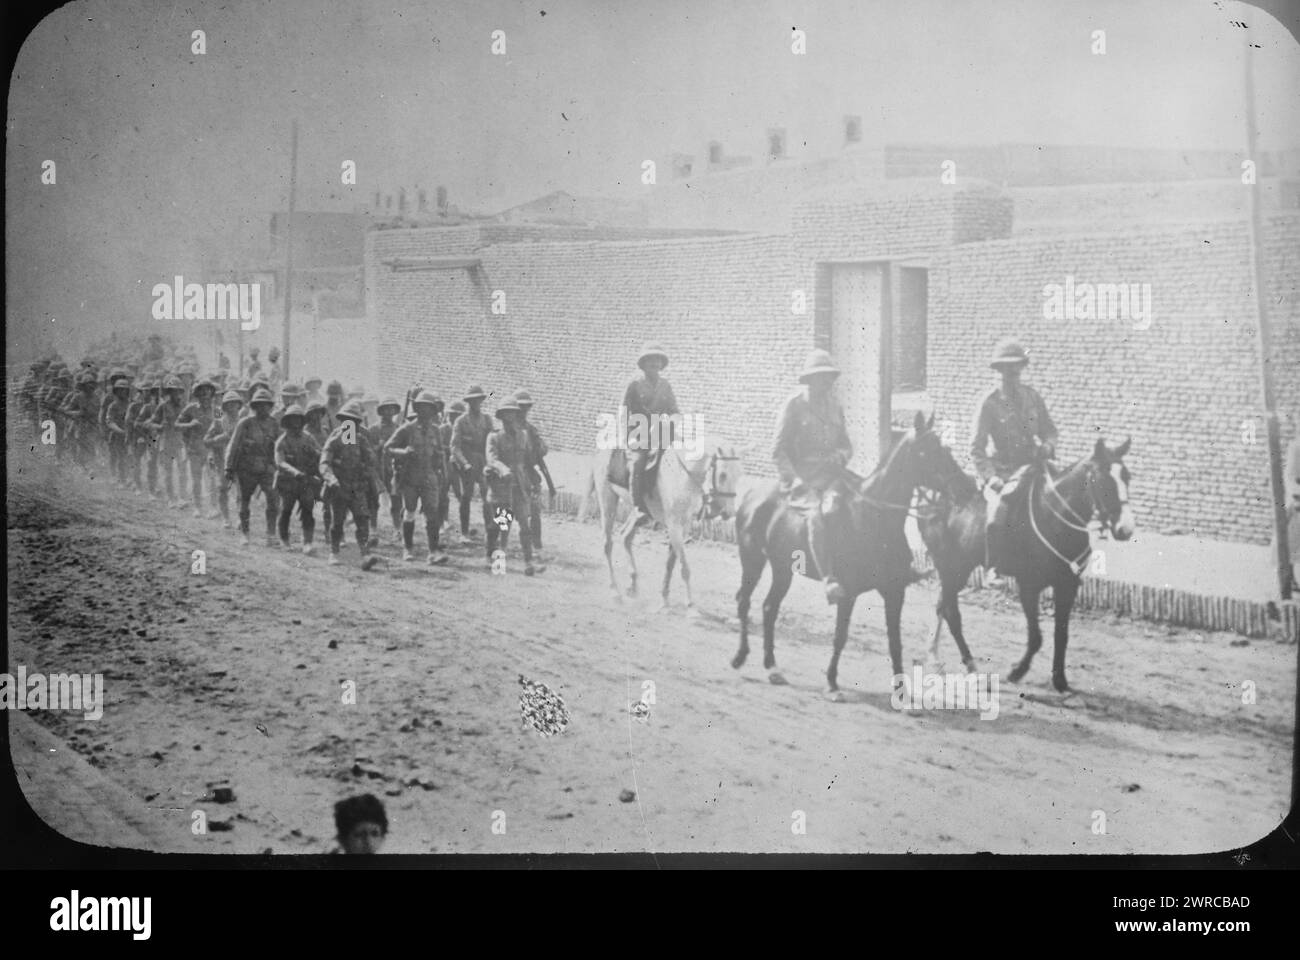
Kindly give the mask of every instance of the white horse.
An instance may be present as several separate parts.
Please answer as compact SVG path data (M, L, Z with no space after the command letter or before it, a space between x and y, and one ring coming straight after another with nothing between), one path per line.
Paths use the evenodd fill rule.
M646 497L646 504L653 519L664 523L670 540L662 591L662 607L667 609L671 578L675 564L680 560L681 576L686 589L688 613L696 613L690 583L690 573L684 546L693 519L729 518L734 510L737 490L743 475L741 448L718 438L701 437L688 447L667 449L662 452L657 473ZM608 477L611 457L620 451L599 449L590 459L580 516L586 518L590 494L595 490L604 534L604 550L610 574L610 587L617 597L619 592L612 559L615 519L619 501L631 504L629 487L612 484ZM629 597L637 596L637 568L631 545L636 532L630 515L619 532L627 555L630 569Z

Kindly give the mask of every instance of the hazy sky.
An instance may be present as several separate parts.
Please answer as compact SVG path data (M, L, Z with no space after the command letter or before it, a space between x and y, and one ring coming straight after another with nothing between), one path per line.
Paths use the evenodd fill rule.
M490 212L558 188L585 195L638 196L640 162L678 150L702 154L708 139L721 139L729 153L762 154L765 128L785 125L793 154L823 155L840 147L842 114L862 114L866 141L971 144L1012 142L1239 149L1243 139L1241 54L1247 37L1255 43L1261 147L1300 147L1300 47L1270 15L1234 3L1052 0L909 0L905 3L702 0L536 0L527 4L471 0L454 4L352 1L327 4L293 0L189 4L130 0L81 0L60 8L40 24L20 52L8 100L7 211L8 344L51 318L82 331L148 307L151 284L176 272L197 271L204 256L222 259L234 236L265 236L268 211L286 204L289 119L300 122L299 208L351 209L378 189L445 184L455 204ZM358 186L338 183L343 160L357 162ZM41 161L56 160L58 184L40 184ZM790 53L791 30L807 35L807 55ZM191 31L206 31L207 54L191 54ZM506 33L507 56L491 55L491 32ZM1106 55L1091 54L1092 30L1106 30Z

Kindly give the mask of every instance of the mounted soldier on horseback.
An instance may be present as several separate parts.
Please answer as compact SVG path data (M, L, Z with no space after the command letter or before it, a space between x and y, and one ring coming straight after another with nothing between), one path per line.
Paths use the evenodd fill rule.
M1034 388L1021 382L1021 375L1029 360L1026 349L1014 339L1003 339L994 349L989 365L1001 374L1001 384L982 397L976 410L971 456L982 483L985 498L989 505L989 518L986 533L987 568L1003 575L1015 575L1014 561L1007 554L1008 533L1011 527L1020 525L1026 493L1036 475L1055 454L1057 431L1042 398ZM987 449L991 440L994 449L991 456Z

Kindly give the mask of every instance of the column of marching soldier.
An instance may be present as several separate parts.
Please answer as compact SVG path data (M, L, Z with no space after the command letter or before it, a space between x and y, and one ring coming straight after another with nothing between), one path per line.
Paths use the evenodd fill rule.
M476 491L481 495L488 566L500 570L512 521L518 520L526 575L540 572L540 484L544 479L553 502L556 491L545 462L547 447L528 415L533 399L522 390L497 405L491 416L481 408L488 395L477 384L446 409L441 396L415 385L403 400L366 398L359 388L346 395L340 382L330 382L322 396L320 377L281 385L278 366L264 376L255 361L250 377L236 383L224 372L201 378L193 362L127 362L113 368L88 357L75 372L54 356L34 362L17 396L35 445L53 442L56 459L108 477L116 485L177 509L191 508L195 517L219 518L230 528L230 497L237 496L237 518L244 545L250 544L250 502L259 494L265 499L266 545L294 549L289 532L295 506L299 514L303 554L313 555L318 502L327 534L330 564L339 564L346 522L351 516L364 570L373 567L383 498L405 560L414 562L416 518L423 517L430 566L449 562L440 538L454 492L459 502L459 545L472 546L478 533L470 527L471 501Z

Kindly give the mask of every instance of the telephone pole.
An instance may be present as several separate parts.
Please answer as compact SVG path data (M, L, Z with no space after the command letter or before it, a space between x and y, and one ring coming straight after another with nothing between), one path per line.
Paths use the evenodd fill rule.
M1260 380L1266 426L1276 551L1276 570L1281 600L1291 600L1293 584L1292 567L1288 540L1286 494L1283 478L1282 454L1272 372L1273 355L1259 196L1259 171L1252 49L1248 42L1242 46L1245 77L1247 136L1247 159L1256 165L1254 176L1248 185L1249 227L1249 248L1252 271L1252 291L1258 323L1260 355Z
M281 349L284 378L286 382L293 380L290 355L293 258L293 238L296 184L296 165L298 126L295 118L291 127L291 156L288 210L286 230L286 255L282 339Z

